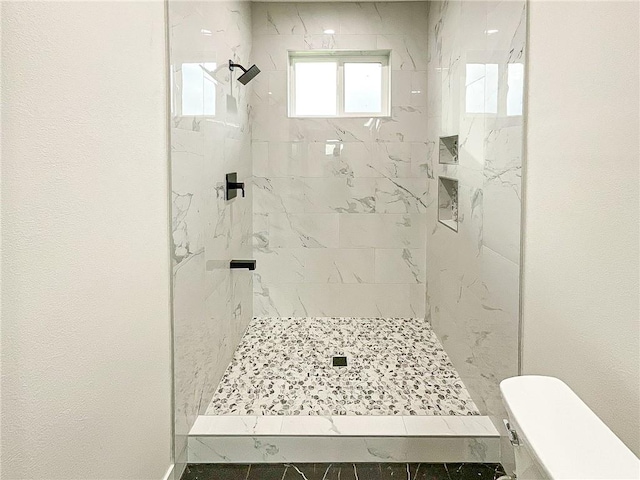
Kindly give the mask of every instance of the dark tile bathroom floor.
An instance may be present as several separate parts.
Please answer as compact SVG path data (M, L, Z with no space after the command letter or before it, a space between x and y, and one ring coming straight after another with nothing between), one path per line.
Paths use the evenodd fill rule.
M397 463L366 463L346 464L336 463L334 464L261 464L247 465L225 464L206 464L188 465L181 480L395 480L399 479L416 480L495 480L505 474L501 464L433 464L413 463L409 464Z

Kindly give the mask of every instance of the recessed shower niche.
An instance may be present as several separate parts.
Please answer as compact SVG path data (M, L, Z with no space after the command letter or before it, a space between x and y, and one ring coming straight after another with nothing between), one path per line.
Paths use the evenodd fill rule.
M438 221L448 227L457 232L458 230L458 181L454 179L440 176L438 179Z
M454 135L452 136L439 137L439 164L451 164L458 165L458 135Z

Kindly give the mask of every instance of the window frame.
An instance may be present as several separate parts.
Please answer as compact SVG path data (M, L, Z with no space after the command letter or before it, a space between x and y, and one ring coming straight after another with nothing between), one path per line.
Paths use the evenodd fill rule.
M312 51L288 51L288 118L387 118L391 116L391 50L314 50ZM295 91L296 84L295 63L308 62L314 63L325 62L337 63L336 108L336 115L302 115L296 114L295 105ZM382 67L381 102L382 112L344 112L345 99L344 63L381 63Z

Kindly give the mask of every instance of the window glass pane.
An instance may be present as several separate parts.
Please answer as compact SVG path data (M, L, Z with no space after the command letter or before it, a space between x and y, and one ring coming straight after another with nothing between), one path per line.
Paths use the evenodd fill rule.
M215 84L211 76L204 71L202 67L212 72L216 67L216 63L186 63L181 65L182 79L182 115L190 115L199 116L206 115L211 116L215 115L215 107L216 99Z
M379 63L344 63L344 110L348 113L382 113L382 65Z
M466 64L466 100L465 111L468 113L497 113L498 95L498 64Z
M507 100L507 116L517 116L522 115L523 109L523 98L524 76L524 65L520 63L514 63L512 64L508 64L508 74L507 81L508 85Z
M499 81L498 68L498 64L485 64L486 71L485 76L485 113L498 113L498 85Z
M465 111L468 113L484 113L484 80L485 68L484 64L466 64L466 106Z
M295 62L295 115L328 115L336 115L337 111L337 103L336 99L337 87L337 63L333 62Z

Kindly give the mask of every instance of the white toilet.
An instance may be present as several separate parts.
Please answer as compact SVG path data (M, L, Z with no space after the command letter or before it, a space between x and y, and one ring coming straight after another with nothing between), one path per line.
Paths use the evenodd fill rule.
M510 433L510 439L515 448L516 474L518 480L595 480L640 479L640 461L622 442L566 384L557 378L541 376L519 376L501 381L500 390L509 418L505 423Z

